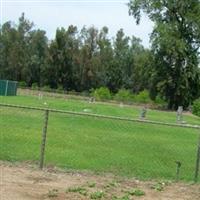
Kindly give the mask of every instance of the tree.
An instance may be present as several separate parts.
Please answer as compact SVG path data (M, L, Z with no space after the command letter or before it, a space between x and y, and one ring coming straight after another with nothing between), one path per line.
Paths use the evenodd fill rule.
M98 55L98 51L99 51L97 42L98 40L98 30L94 27L93 26L88 28L84 27L83 27L80 33L81 44L80 47L80 64L81 62L80 69L80 74L81 80L80 85L83 91L84 90L89 90L89 89L97 87L97 82L98 82L96 78L97 74L95 73L99 70L97 68L99 64Z
M30 55L29 47L30 43L30 33L34 25L34 24L25 18L25 14L23 12L21 16L19 19L19 23L17 27L17 37L14 44L13 45L14 51L16 54L14 59L17 59L17 61L12 63L15 67L15 80L20 81L25 80L26 73L25 75L26 68L28 68Z
M77 28L73 26L69 26L67 32L64 28L58 29L57 28L56 34L56 38L51 43L49 49L49 56L48 60L49 66L46 70L46 74L48 77L48 83L52 88L56 88L60 86L67 90L73 90L74 88L74 78L73 74L74 70L74 59L76 52L78 49L78 45L76 37L77 29Z
M128 61L129 53L129 42L130 38L126 36L125 35L123 29L121 29L117 32L116 37L116 38L114 42L113 59L107 71L107 85L112 92L117 92L120 88L128 86L127 85L128 80L129 82L129 74L127 74L128 69L131 65L126 61ZM127 77L128 75L128 79Z
M24 73L28 67L29 63L30 52L29 51L30 37L30 33L33 26L33 23L32 23L25 19L24 13L23 12L20 18L19 17L19 22L17 26L14 24L10 22L6 22L2 27L1 37L1 51L0 64L1 78L6 79L8 79L20 81L25 80L25 76L26 76Z
M154 29L151 35L152 49L155 57L154 62L155 67L151 78L152 80L151 95L154 99L158 93L162 95L162 97L168 101L168 108L176 108L180 105L186 107L196 98L200 90L200 86L199 82L200 78L198 64L200 41L200 1L198 0L183 1L169 0L160 0L156 1L152 0L133 0L129 2L129 14L134 16L138 24L141 18L141 13L142 11L148 15L151 20L155 23Z
M6 22L6 23L2 25L2 27L0 41L1 48L0 49L1 52L0 57L0 78L3 79L8 79L15 80L15 74L16 74L14 69L15 65L12 65L17 62L16 52L14 46L14 45L16 42L17 36L17 32L15 28L13 28L11 22Z
M109 31L108 27L103 27L100 31L97 42L99 51L98 54L99 63L98 61L97 71L96 74L98 82L97 86L99 87L104 86L104 87L107 86L107 85L109 78L107 73L109 69L109 67L113 62L114 57L113 59L114 54L111 41L110 40L108 37L108 33Z
M153 57L151 51L147 49L144 48L141 43L141 40L133 36L131 41L130 54L131 54L130 59L131 67L129 72L126 73L131 75L130 79L131 81L131 87L134 93L139 93L139 92L144 90L145 89L150 89L149 84L150 82L149 77L151 76L152 66L152 61Z
M53 40L49 41L44 30L34 29L33 23L26 19L23 13L19 19L18 25L12 22L5 22L1 28L0 41L0 79L8 79L20 81L25 82L27 86L31 87L33 83L38 85L38 87L47 86L56 89L73 90L79 92L85 91L89 92L91 89L95 89L103 86L109 88L113 92L117 92L119 89L124 88L137 92L144 89L149 85L146 77L149 77L149 51L145 50L141 43L140 39L134 37L131 39L125 35L122 29L118 31L116 37L112 41L108 36L108 28L104 27L99 30L93 26L88 28L84 27L79 32L76 27L72 25L67 28L59 28L56 32L56 36Z
M35 30L30 32L30 37L29 44L28 49L29 47L28 53L29 51L29 57L28 68L27 66L24 70L25 81L26 80L28 86L30 86L34 83L37 83L39 87L44 83L43 73L47 64L47 53L48 49L47 42L48 41L46 36L44 35L46 34L45 31L39 30Z

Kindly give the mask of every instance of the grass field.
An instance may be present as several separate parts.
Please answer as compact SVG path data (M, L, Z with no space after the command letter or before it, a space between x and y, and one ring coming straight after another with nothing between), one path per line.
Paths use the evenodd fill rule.
M140 106L125 106L122 108L118 105L107 104L103 103L99 103L91 104L87 102L89 101L79 100L65 99L49 97L45 97L41 100L39 100L37 96L22 96L8 97L4 97L0 96L0 103L4 103L22 105L32 106L45 108L46 107L63 110L82 112L86 109L89 113L109 115L110 116L118 116L123 117L138 118L140 114L141 108ZM164 122L167 122L176 123L176 112L161 111L148 109L147 114L147 119L152 120ZM189 124L199 124L200 126L200 118L196 116L189 114L185 113L183 119L185 121ZM44 105L44 102L48 103L46 104L48 105Z
M182 180L192 180L194 175L197 143L199 130L184 128L162 126L112 120L78 116L66 114L50 113L47 137L47 142L45 160L45 164L49 165L51 164L68 169L83 170L89 170L97 172L110 172L117 174L128 176L135 176L141 179L174 179L176 172L176 160L182 163L180 176ZM38 161L40 153L41 136L43 124L44 113L40 111L35 111L22 109L0 107L1 116L0 118L1 134L2 138L0 142L0 159L12 161ZM86 108L89 113L138 118L140 107L130 107L126 106L122 108L117 105L103 104L99 103L91 104L85 101L57 99L48 97L41 100L34 96L18 96L16 97L0 97L0 102L5 103L41 107L45 107L44 102L46 102L48 107L65 110L78 111L83 112ZM164 112L152 110L148 110L148 119L169 122L176 122L176 112ZM183 119L188 123L193 124L200 124L199 118L186 114Z

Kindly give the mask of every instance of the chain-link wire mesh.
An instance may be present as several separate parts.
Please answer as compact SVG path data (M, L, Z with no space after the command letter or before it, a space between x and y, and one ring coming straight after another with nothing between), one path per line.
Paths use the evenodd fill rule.
M181 162L180 175L179 175L181 179L192 180L194 174L198 136L198 130L178 127L168 127L160 125L147 124L94 117L70 115L68 114L52 113L50 119L48 129L46 156L46 164L55 164L65 168L91 170L105 172L112 172L123 175L134 176L141 178L159 178L174 179L176 178L177 162Z
M43 124L43 114L41 111L25 109L20 108L6 107L0 106L0 126L1 128L0 133L1 137L0 144L0 160L17 161L33 161L38 163L40 156L41 137Z
M195 128L173 127L164 125L152 124L130 121L125 119L121 120L116 118L105 118L101 116L87 115L80 115L77 113L49 110L49 119L46 123L47 127L46 144L44 162L45 166L53 165L69 169L78 170L90 170L98 172L111 172L118 175L123 175L145 179L179 179L189 181L194 179L195 169L195 164L197 157L197 149L199 129ZM1 117L0 118L1 134L2 138L0 148L0 160L25 161L29 160L39 162L41 161L42 131L44 134L45 120L45 110L40 110L21 108L17 108L0 106Z

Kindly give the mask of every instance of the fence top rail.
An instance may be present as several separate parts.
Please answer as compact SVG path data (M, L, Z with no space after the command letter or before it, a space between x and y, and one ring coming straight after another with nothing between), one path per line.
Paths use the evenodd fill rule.
M169 123L167 122L155 121L144 119L138 119L132 118L120 117L104 115L95 114L79 112L70 111L53 109L47 108L49 107L44 108L28 106L21 105L7 104L0 103L0 106L4 107L17 108L33 110L42 111L47 111L56 113L60 113L74 115L83 116L100 118L104 119L108 119L124 121L134 122L151 124L168 126L175 127L189 128L196 129L200 129L200 125L184 124Z

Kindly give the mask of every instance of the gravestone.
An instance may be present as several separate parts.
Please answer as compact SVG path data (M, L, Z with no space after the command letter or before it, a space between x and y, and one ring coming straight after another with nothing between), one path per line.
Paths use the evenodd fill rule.
M144 106L141 111L140 115L140 119L145 119L146 117L147 110L146 106Z
M92 96L89 100L89 103L94 103L95 102L95 98L93 97Z
M182 123L183 121L183 106L179 106L177 110L177 121L178 123Z
M44 99L43 98L43 94L40 92L39 91L38 98L40 100Z

